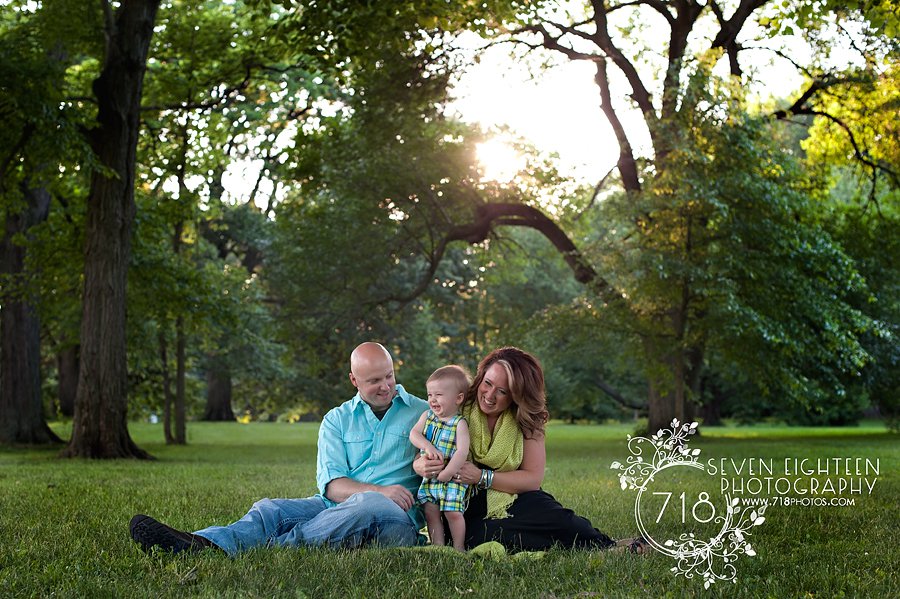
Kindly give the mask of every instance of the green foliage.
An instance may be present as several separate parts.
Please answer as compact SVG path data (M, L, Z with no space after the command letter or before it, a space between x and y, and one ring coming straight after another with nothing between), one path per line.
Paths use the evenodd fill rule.
M170 199L147 196L140 199L129 284L129 311L140 318L130 318L129 353L133 399L156 411L161 404L162 378L158 341L160 334L168 340L170 377L174 377L174 323L178 315L182 317L189 342L188 368L191 378L189 398L194 398L193 411L202 410L196 401L202 396L203 380L211 356L231 371L238 401L258 411L272 411L288 402L290 398L280 387L289 376L283 365L283 349L277 342L272 317L265 305L267 290L259 275L249 273L229 254L225 259L219 258L217 251L190 226L181 251L175 254L171 241L172 233L167 208L173 205ZM248 213L240 207L225 209L226 214L237 213L245 216L222 219L231 226L229 232L239 239L255 226L263 230L268 222L259 212ZM244 236L244 241L256 243L261 241Z
M317 48L319 60L328 65L341 67L346 76L355 73L358 67L365 65L378 53L400 54L417 45L424 55L433 55L440 52L443 33L468 29L485 34L498 32L504 23L520 15L534 13L537 3L519 0L508 1L492 0L477 3L466 0L430 0L400 3L358 3L345 0L322 0L287 12L280 21L278 33L285 43L296 47ZM286 6L298 4L290 0L274 3ZM262 10L273 3L260 0L259 4Z
M5 6L0 14L0 114L4 122L0 137L0 222L27 209L23 189L47 190L52 199L46 221L33 226L12 242L25 246L25 271L11 276L0 276L0 287L5 297L25 297L36 310L44 327L44 351L49 354L78 342L83 246L84 205L91 172L100 167L91 150L85 132L93 120L95 107L83 98L88 94L90 80L82 76L90 70L103 46L96 27L101 17L98 5L50 0L41 7Z
M866 397L878 408L892 429L897 430L900 425L900 346L897 341L900 330L900 294L898 265L900 261L900 219L894 206L886 206L879 212L851 204L837 206L827 225L854 261L856 267L866 281L869 294L859 294L853 298L853 304L863 313L872 319L875 325L861 337L861 343L872 357L858 375L848 380L849 394Z
M760 36L803 35L813 46L812 75L824 73L834 15L860 29L868 64L816 104L850 125L865 157L882 168L872 187L870 169L852 170L853 145L837 122L818 119L803 146L809 162L796 163L802 151L794 136L744 114L745 96L710 75L721 51L685 58L672 119L649 127L667 152L642 162L644 192L606 195L598 204L546 165L530 164L513 185L483 182L473 156L483 132L456 122L445 111L448 84L459 68L451 34L465 29L489 36L504 35L510 23L536 23L549 2L437 1L400 3L181 0L163 4L158 15L145 84L137 170L138 213L129 283L129 365L134 405L141 414L158 408L161 382L160 339L174 345L174 322L182 319L188 339L189 398L197 408L209 359L230 367L238 403L271 415L287 407L319 413L347 397L346 356L361 339L382 340L396 356L400 381L421 395L425 376L447 361L473 368L488 348L519 343L544 360L553 415L568 419L624 418L639 406L650 382L674 389L673 356L701 355L699 370L685 377L689 397L699 402L725 399L725 411L746 417L775 416L805 423L852 422L866 401L876 401L889 418L896 413L896 297L893 233L897 164L897 69L878 62L895 56L893 2L783 2L762 7ZM77 339L82 262L83 204L94 161L86 143L96 110L89 98L103 52L101 5L54 0L0 11L0 108L6 125L0 133L0 200L5 215L22 209L20 182L40 183L54 195L49 221L34 230L27 277L16 281L17 291L35 296L45 329L45 357ZM495 226L485 242L442 245L442 239L488 202L521 202L550 214L623 299L596 298L576 284L557 252L533 231ZM634 45L639 69L661 76L656 49L639 50L640 32L650 23L624 5L612 27ZM259 178L227 193L224 180L249 162L262 167ZM866 200L883 221L841 211L840 204Z
M810 168L831 182L831 202L821 217L823 225L841 244L866 284L866 292L850 295L853 306L872 320L875 325L862 335L861 342L871 359L855 377L846 377L846 385L854 395L866 398L879 409L893 428L898 426L900 363L896 342L900 317L897 265L900 261L900 238L898 234L897 209L900 190L900 153L896 115L900 100L897 65L890 64L880 74L842 85L840 97L832 96L821 106L838 120L817 120L804 144ZM858 150L864 154L865 163L859 162ZM850 127L853 133L852 139L844 127Z
M474 261L467 265L467 250L448 248L444 261L431 276L434 251L462 205L459 189L472 181L471 146L460 141L461 128L446 121L435 106L446 89L442 63L415 56L390 56L374 51L382 59L355 80L355 93L344 98L347 110L321 122L321 127L297 140L292 159L298 164L294 175L302 184L279 205L267 274L275 296L283 299L278 312L282 340L294 347L294 361L300 374L297 395L325 409L345 398L346 361L351 349L364 338L384 341L402 366L399 377L412 390L423 391L424 378L445 361L466 362L472 351L465 342L470 330L464 322L441 324L432 317L469 299L475 291L467 283L477 279ZM438 281L420 300L422 285Z
M621 293L628 308L609 311L618 324L653 347L647 377L662 377L666 372L652 369L656 361L679 351L699 351L715 357L720 368L737 369L762 394L778 397L782 415L798 410L816 423L854 421L862 408L858 397L842 408L847 396L843 374L856 375L869 357L859 338L872 322L850 303L853 297L866 291L851 259L818 223L817 206L823 190L805 176L796 161L781 150L778 130L762 120L723 111L726 101L707 96L707 100L687 102L705 108L682 114L668 154L659 171L639 197L613 196L598 211L605 230L598 244L597 260L617 290Z
M277 15L256 11L243 4L194 1L169 4L160 11L146 78L143 102L147 134L141 137L138 158L139 204L129 291L131 331L129 353L133 403L142 406L142 412L158 410L162 389L161 342L168 344L169 378L174 378L175 322L181 320L187 340L188 410L199 411L205 376L212 363L229 371L236 402L257 412L274 412L290 402L289 373L285 366L282 348L276 341L263 265L273 224L255 206L255 188L246 203L235 205L225 192L223 180L227 167L239 161L264 159L264 172L274 180L283 158L283 137L308 110L318 86L303 65L303 48L292 52L270 39Z
M718 344L733 343L725 353L752 372L763 390L798 398L825 398L843 393L838 373L858 371L868 357L857 339L870 322L848 303L853 294L864 292L864 283L843 251L815 221L813 200L815 192L785 157L776 152L753 156L740 153L742 139L726 141L736 165L760 158L759 167L744 178L732 172L724 173L724 165L719 164L717 185L728 185L724 195L729 204L711 219L714 229L720 229L726 238L712 242L713 267L708 272L716 279L709 309L712 322L720 334Z
M900 27L900 5L894 0L856 0L846 1L826 0L822 1L794 0L781 3L778 16L766 24L781 25L781 31L790 35L795 34L792 25L797 25L800 31L820 28L829 22L828 18L834 16L843 20L858 20L866 25L869 35L881 36L885 42L896 41Z
M900 68L891 62L882 72L849 82L836 88L834 95L821 102L821 109L832 115L834 119L818 119L810 129L808 138L803 144L811 168L821 171L837 185L843 184L849 188L848 192L837 198L839 202L877 202L896 205L900 196L900 146L896 143L900 130L896 117L900 102Z
M583 297L566 304L550 305L527 319L527 329L522 345L540 357L545 370L548 392L548 407L553 418L602 422L608 419L626 420L634 418L637 412L644 412L647 382L640 365L642 359L640 347L634 345L634 339L611 318L609 310L596 306ZM616 395L609 395L610 388Z
M7 214L17 214L26 208L21 187L46 188L65 203L76 203L84 193L85 177L97 165L81 130L88 122L93 113L83 103L69 100L67 96L81 93L83 89L69 79L68 72L79 59L75 53L81 49L71 37L53 38L61 24L59 15L40 14L33 16L17 11L0 23L0 109L4 122L0 135L0 204L4 221ZM72 17L77 20L82 15L76 10Z

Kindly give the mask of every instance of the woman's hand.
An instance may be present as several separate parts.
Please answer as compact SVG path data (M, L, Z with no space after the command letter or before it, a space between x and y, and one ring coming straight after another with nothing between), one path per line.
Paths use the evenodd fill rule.
M479 482L481 475L481 468L478 467L471 462L467 461L462 465L457 473L452 480L461 483L471 485Z
M534 439L526 439L524 443L522 462L518 470L501 472L495 471L491 479L491 488L508 493L521 493L539 489L543 480L546 458L544 437ZM481 481L482 469L471 462L465 462L452 480L470 485L475 485Z
M442 457L438 458L430 458L425 455L421 455L413 461L413 470L420 476L427 479L432 479L444 469L444 462Z

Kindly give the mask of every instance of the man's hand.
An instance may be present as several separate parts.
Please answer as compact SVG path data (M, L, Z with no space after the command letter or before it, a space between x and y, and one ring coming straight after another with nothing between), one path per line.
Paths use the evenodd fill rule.
M430 459L425 455L421 455L414 460L413 467L414 471L420 476L430 479L438 475L444 468L444 464L443 459Z
M402 509L406 511L412 508L415 502L415 499L410 491L406 488L400 485L391 485L378 488L378 492L382 494L396 503Z

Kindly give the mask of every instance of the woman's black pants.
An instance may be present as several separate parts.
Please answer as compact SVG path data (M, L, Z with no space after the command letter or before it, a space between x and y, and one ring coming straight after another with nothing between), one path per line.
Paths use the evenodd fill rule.
M581 549L604 549L613 545L614 541L594 527L589 520L560 505L551 495L541 490L520 493L508 511L510 517L502 519L485 519L486 509L486 491L479 491L471 497L465 513L466 529L465 545L467 549L489 541L497 541L510 550L544 550L553 546Z

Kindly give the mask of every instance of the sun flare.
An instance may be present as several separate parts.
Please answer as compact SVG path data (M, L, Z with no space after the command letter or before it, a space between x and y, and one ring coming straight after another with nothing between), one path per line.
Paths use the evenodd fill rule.
M483 171L482 181L510 182L514 178L525 165L525 158L510 144L504 140L495 138L477 145L476 154Z

